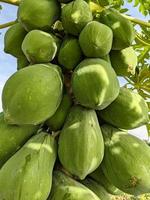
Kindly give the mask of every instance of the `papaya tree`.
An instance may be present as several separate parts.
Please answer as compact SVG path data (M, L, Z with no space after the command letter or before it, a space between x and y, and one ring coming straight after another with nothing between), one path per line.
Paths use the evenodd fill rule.
M149 141L144 141L128 133L128 131L145 125L150 138L150 21L144 21L128 14L127 4L133 5L144 16L150 17L150 4L149 0L39 0L0 0L0 11L5 3L18 7L16 19L0 25L0 29L7 28L4 38L4 52L16 58L17 70L5 83L2 93L2 103L3 111L0 116L0 199L13 200L62 200L66 199L73 200L114 200L137 200L141 198L150 199L150 148ZM120 88L120 77L126 83Z

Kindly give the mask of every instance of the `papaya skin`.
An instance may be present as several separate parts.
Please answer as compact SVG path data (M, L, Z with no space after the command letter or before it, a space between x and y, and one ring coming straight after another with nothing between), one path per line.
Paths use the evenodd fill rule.
M9 78L4 87L2 97L3 107L5 120L10 124L16 124L20 125L27 124L31 124L35 125L43 123L45 121L55 113L60 103L62 98L63 88L63 83L62 76L60 68L56 65L52 64L35 64L37 65L32 65L18 71Z
M44 132L42 132L32 137L14 156L13 156L7 161L3 167L0 172L0 199L15 200L43 200L47 199L49 195L51 189L52 181L52 173L54 165L56 160L57 152L57 144L55 138L48 134Z
M98 122L96 114L94 110L83 108L85 107L77 106L73 106L68 116L64 126L61 132L60 133L58 149L58 153L60 161L64 168L79 179L83 180L86 176L92 172L99 166L102 161L104 153L104 149L103 138L101 134L101 130Z
M37 132L38 126L32 126L34 125L26 126L21 126L9 125L5 122L4 118L4 114L2 112L0 115L0 152L0 169L8 159L15 154L15 152L21 148L28 139Z
M53 178L53 183L51 192L49 197L48 200L75 200L84 200L82 199L91 200L103 200L99 198L98 197L94 192L93 192L82 184L73 179L61 172L57 170L58 171L54 171Z
M70 37L65 38L62 43L61 47L58 53L58 61L60 65L61 65L68 70L73 70L81 60L82 58L82 52L77 38L73 37L70 36Z
M67 33L71 34L72 35L78 36L81 31L87 23L93 20L93 18L92 13L88 4L86 1L82 0L75 0L65 5L62 9L61 17L62 23L63 26Z
M20 23L17 23L15 24L8 29L5 35L4 40L4 49L5 53L11 54L11 55L16 57L16 58L20 57L24 55L21 48L22 43L27 33Z
M101 111L99 111L97 112L100 117L106 122L116 127L127 130L136 128L148 123L149 119L148 114L148 107L144 99L138 94L126 88L120 88L120 92L118 96L108 107Z
M19 21L27 31L32 31L30 30L38 29L46 31L50 30L51 27L55 21L59 18L60 14L60 4L55 0L50 0L52 1L46 0L38 0L40 1L34 0L22 0L19 5L18 14L18 19Z
M133 48L134 47L128 47L124 49L123 49L119 51L118 49L118 51L114 50L116 51L111 51L110 54L110 58L112 66L113 67L115 71L118 76L127 76L134 75L135 73L136 68L137 64L138 61L137 56Z
M22 49L29 62L33 63L31 64L40 63L47 63L53 60L56 55L57 51L57 46L55 41L52 35L43 31L37 30L33 30L29 32L24 39L22 45Z
M129 134L125 131L120 130L109 125L103 125L102 128L105 144L105 154L104 159L101 166L103 171L105 175L108 179L110 181L118 188L124 192L127 193L134 195L138 195L150 192L150 173L149 175L150 169L150 148L145 142L134 136Z
M111 28L113 32L113 40L112 49L115 50L120 50L125 48L131 46L131 45L135 38L135 32L133 26L133 25L129 20L125 18L116 10L112 8L110 9L106 9L102 12L100 16L97 20L103 23Z
M99 110L101 110L105 108L114 101L117 97L120 89L118 80L116 74L114 70L109 63L104 60L100 59L89 58L91 59L84 59L75 69L73 73L72 80L72 87L73 93L77 101L78 102L83 106L94 109Z
M84 27L79 36L79 42L82 50L85 56L91 58L89 57L94 58L92 57L99 58L105 56L110 52L112 46L113 36L112 30L107 26L101 23L96 21L91 21L93 22L90 22Z

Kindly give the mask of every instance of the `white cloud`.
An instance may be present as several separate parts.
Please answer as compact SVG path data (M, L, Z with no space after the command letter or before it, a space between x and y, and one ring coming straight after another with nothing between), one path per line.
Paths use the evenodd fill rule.
M146 127L147 126L141 126L141 127L131 130L129 130L129 133L139 138L144 140L148 140L148 133Z

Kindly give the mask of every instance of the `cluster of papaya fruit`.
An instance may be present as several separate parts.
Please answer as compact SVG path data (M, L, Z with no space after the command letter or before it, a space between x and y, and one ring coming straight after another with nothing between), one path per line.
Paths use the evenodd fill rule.
M16 57L18 69L7 81L3 89L2 97L3 111L0 116L0 200L110 200L113 195L118 195L126 193L133 195L137 195L150 192L150 147L143 141L134 136L128 134L127 130L142 126L148 122L148 106L141 96L127 88L120 88L117 76L127 76L135 73L137 62L137 57L132 47L135 35L133 25L116 10L110 8L104 9L98 16L94 16L89 5L85 0L31 0L21 0L18 11L17 23L8 29L5 35L4 51Z

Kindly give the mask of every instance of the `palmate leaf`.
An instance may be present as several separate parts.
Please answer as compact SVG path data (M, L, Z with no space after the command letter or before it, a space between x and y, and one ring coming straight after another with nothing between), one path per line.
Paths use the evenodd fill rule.
M134 7L138 7L140 12L144 15L146 16L146 15L150 14L150 1L148 0L128 0L129 3L133 3L132 2L134 3Z

